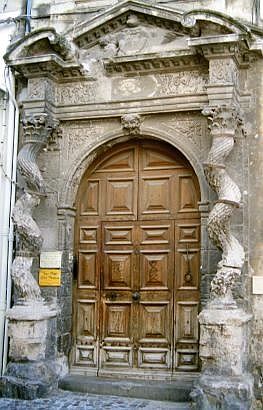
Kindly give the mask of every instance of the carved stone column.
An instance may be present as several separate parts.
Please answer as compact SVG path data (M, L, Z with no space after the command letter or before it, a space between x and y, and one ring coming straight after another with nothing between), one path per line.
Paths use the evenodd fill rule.
M248 324L251 318L242 308L238 308L236 302L233 297L232 290L242 272L245 254L243 247L231 231L231 216L240 205L241 195L239 187L227 172L225 161L234 147L236 138L244 136L243 121L235 92L237 73L237 68L234 59L228 55L218 60L218 55L216 59L211 59L209 69L210 82L208 86L209 106L202 111L208 118L212 139L212 144L207 160L204 164L204 168L207 180L210 186L216 193L218 197L208 217L207 227L209 236L212 241L222 252L222 257L218 264L216 273L211 283L210 300L204 310L199 314L200 330L200 357L202 364L202 373L191 395L197 409L203 410L228 409L250 409L252 401L253 382L252 377L247 373L248 341Z
M10 345L9 356L11 360L8 365L5 376L1 379L0 388L1 395L30 399L41 396L48 392L54 383L55 376L50 359L54 358L54 348L48 338L49 332L57 312L46 304L41 295L40 289L36 280L32 275L33 263L37 263L43 240L40 230L32 215L34 209L39 205L41 197L45 196L45 187L43 178L36 162L39 153L47 144L52 132L56 130L58 123L54 121L46 114L34 114L23 119L23 145L18 155L18 170L24 178L25 186L24 192L15 205L13 213L13 219L16 230L17 240L16 255L12 268L12 278L15 291L15 305L8 311Z

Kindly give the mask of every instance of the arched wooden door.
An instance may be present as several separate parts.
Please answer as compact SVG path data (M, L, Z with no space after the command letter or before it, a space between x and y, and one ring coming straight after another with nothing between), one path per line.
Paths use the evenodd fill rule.
M77 198L77 210L75 247L78 260L78 273L74 301L74 349L72 370L78 372L145 377L168 377L177 371L195 371L198 366L198 327L197 318L199 298L200 219L198 209L200 197L197 179L190 165L181 154L170 146L152 141L136 141L115 148L89 170L82 179Z

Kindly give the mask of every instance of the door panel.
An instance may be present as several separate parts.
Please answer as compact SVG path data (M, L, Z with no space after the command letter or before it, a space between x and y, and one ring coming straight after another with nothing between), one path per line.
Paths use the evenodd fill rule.
M100 181L98 180L94 180L88 179L85 185L85 189L83 193L80 207L81 215L94 215L98 216L100 212Z
M156 214L161 215L165 214L170 216L172 207L171 205L172 197L172 186L171 175L166 175L161 177L159 176L146 176L142 177L141 181L140 194L140 216L143 217L152 216Z
M126 215L131 215L136 216L136 207L135 182L135 178L118 178L120 179L113 178L109 178L106 182L106 208L105 212L106 216L119 215L117 216Z
M76 364L89 366L90 367L97 367L98 353L98 338L96 325L97 317L97 307L98 303L94 300L89 300L81 299L77 301L77 332L76 359L75 357Z
M158 375L170 375L175 371L195 371L198 367L198 322L200 239L200 222L198 210L199 192L195 175L182 155L163 144L137 141L109 153L105 159L96 161L92 173L87 171L81 183L77 199L76 248L78 259L78 273L74 309L74 331L75 343L72 366L85 373L94 372L100 375L121 374L136 377L153 377Z

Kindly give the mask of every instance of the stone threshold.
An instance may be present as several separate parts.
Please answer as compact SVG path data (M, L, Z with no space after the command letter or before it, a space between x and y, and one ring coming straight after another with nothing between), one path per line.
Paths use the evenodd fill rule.
M191 378L187 375L184 379L183 375L179 380L167 381L149 380L119 379L69 374L59 381L59 389L68 390L74 392L78 392L94 394L111 395L126 397L163 401L180 402L190 402L190 392L192 389L195 378Z

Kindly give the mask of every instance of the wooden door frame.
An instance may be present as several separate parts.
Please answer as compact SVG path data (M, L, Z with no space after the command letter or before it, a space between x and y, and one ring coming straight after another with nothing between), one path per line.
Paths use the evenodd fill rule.
M81 179L86 170L93 167L94 160L104 152L109 140L112 146L122 144L124 141L127 142L127 136L119 135L115 133L113 138L113 134L108 134L106 143L100 145L94 148L92 146L89 152L82 156L74 170L71 170L71 174L67 175L67 179L65 185L65 189L61 196L60 206L58 206L58 218L60 230L60 238L59 249L67 251L69 260L73 266L74 238L74 233L76 210L74 204L77 190ZM201 195L201 201L199 205L201 228L201 267L200 272L201 276L200 295L200 301L202 306L207 302L208 293L203 293L202 278L202 272L208 256L208 247L203 245L208 243L206 227L206 222L209 210L208 201L209 192L207 186L202 166L196 155L186 148L181 146L182 144L177 140L173 141L169 138L164 136L163 133L157 137L153 134L151 129L151 134L147 133L145 138L169 144L183 154L195 173L199 184ZM128 141L132 141L133 138L129 138ZM74 369L70 371L74 372Z

